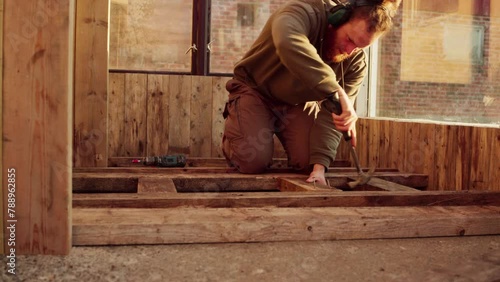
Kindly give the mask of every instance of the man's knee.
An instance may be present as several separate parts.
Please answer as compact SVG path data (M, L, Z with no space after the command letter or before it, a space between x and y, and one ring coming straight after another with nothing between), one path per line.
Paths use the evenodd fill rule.
M223 137L223 151L224 155L230 164L236 168L242 173L251 174L263 173L270 167L272 160L272 151L266 152L270 150L258 150L252 147L241 148L241 146L234 148L229 140Z

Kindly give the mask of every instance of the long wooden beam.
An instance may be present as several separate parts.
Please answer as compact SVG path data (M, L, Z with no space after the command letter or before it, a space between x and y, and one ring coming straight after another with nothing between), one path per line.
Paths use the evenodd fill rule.
M4 24L3 99L2 117L3 127L3 183L4 209L9 208L5 216L10 231L3 230L7 235L3 243L9 255L14 250L16 254L68 254L71 246L71 216L72 126L72 117L74 37L74 1L47 0L43 1L22 1L6 0L4 4Z
M485 205L500 206L500 191L462 191L458 192L446 191L432 191L410 192L403 191L389 192L384 191L348 192L337 192L333 191L323 192L263 192L241 193L200 193L136 194L119 194L115 193L109 194L73 194L73 207L82 208L163 208L190 207L219 208L264 207L353 207L396 206L450 206Z
M261 242L270 241L323 240L356 239L395 238L478 235L500 234L500 206L451 206L449 207L378 207L346 208L340 207L299 209L295 208L216 208L208 209L192 208L160 209L141 209L75 208L73 214L73 245L168 244L183 243Z

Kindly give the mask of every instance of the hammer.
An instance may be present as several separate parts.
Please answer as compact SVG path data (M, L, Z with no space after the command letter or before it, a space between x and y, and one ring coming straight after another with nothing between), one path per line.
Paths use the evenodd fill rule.
M350 141L352 139L349 133L347 132L342 132L343 134L344 139L348 144L349 142L351 156L354 160L355 164L358 174L358 178L354 181L348 182L348 186L352 189L357 186L366 184L371 178L374 172L375 168L373 167L370 169L368 173L364 173L360 166L358 157L356 152Z
M360 166L358 157L356 152L351 142L350 142L352 138L349 132L342 132L345 142L349 143L351 156L354 160L358 174L358 178L354 181L349 182L348 185L351 189L359 185L363 185L367 183L371 178L374 172L375 168L371 168L368 173L364 173ZM342 111L341 105L339 101L338 93L336 93L335 97L330 97L323 101L322 105L329 111L338 115L340 115Z

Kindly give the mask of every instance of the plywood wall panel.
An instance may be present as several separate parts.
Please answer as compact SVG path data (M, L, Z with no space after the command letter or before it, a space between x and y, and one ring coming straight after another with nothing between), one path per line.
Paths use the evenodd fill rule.
M201 157L211 157L212 143L212 102L213 104L212 95L212 77L204 76L193 76L192 79L190 127L190 155Z

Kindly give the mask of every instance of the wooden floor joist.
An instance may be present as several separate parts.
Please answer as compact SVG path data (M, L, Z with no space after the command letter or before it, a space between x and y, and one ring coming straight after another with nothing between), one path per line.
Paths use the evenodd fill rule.
M326 176L332 187L304 182L308 175L294 173L283 167L273 169L269 174L245 175L226 167L203 167L192 163L190 167L167 169L144 167L130 167L75 169L73 175L73 245L104 245L234 242L394 238L500 234L500 191L424 191L427 184L427 175L402 173L393 169L378 169L368 183L351 190L346 183L358 177L355 168L341 167L330 168Z

